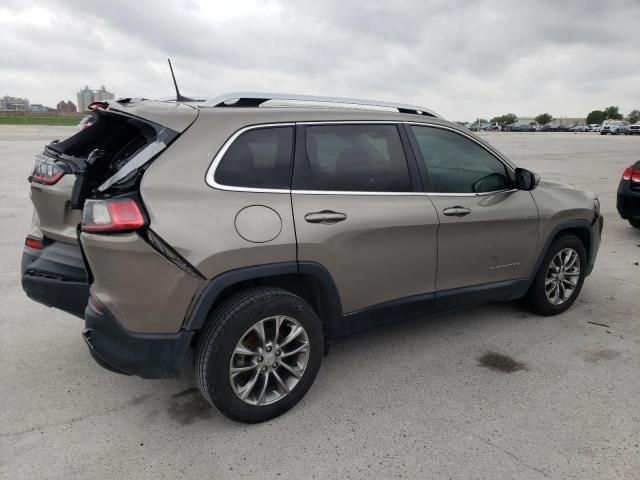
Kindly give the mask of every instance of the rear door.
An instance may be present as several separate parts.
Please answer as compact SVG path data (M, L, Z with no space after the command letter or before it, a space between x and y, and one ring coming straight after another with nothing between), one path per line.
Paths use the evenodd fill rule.
M372 306L434 291L437 255L436 248L438 221L434 207L426 201L417 180L416 164L412 156L407 163L407 138L401 125L376 123L331 123L298 125L292 189L293 209L300 262L315 262L328 269L338 289L344 313L361 311Z
M426 188L439 216L437 290L441 291L527 278L532 271L538 239L538 212L534 201L529 191L513 189L513 170L492 152L471 137L452 129L433 126L412 125L409 132L419 157L418 162L427 184Z

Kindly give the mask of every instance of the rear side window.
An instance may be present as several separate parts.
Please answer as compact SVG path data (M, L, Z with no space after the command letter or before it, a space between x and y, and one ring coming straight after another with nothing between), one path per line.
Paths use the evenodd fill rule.
M227 186L276 189L288 189L290 185L291 167L293 148L293 127L271 127L250 130L240 135L233 143L224 155L215 172L215 179L216 183Z
M422 158L430 180L433 192L444 193L479 193L496 191L510 188L511 184L510 177L504 164L493 155L473 141L459 134L439 128L416 126L412 126Z
M368 124L366 125L327 125L306 127L306 150L308 161L308 172L304 188L311 190L382 192L404 192L411 191L410 178L399 132L396 125L386 125Z

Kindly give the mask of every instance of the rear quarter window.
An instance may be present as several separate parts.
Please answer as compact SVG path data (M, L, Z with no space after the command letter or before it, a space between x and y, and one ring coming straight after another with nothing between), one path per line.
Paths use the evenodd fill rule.
M225 186L272 189L288 189L290 185L291 170L293 151L293 127L288 126L284 127L269 127L253 129L243 133L234 141L225 153L215 171L214 178L216 183Z

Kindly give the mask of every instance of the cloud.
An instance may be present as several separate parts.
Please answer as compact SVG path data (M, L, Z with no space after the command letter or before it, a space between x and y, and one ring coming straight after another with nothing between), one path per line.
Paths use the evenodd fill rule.
M586 115L589 110L615 104L625 112L640 106L637 29L640 19L640 3L635 0L543 2L414 0L350 2L344 1L262 1L238 2L115 0L109 2L65 1L8 1L0 10L0 93L29 97L32 102L55 105L59 99L75 98L75 93L86 84L96 87L104 84L118 96L163 97L173 90L165 58L171 57L183 92L213 96L229 90L279 91L372 98L425 105L452 119L468 119L513 111L522 116L548 111L556 116Z

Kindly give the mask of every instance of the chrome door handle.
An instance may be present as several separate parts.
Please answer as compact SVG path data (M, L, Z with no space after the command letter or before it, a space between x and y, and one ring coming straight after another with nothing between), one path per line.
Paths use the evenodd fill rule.
M472 211L471 209L459 206L453 206L455 207L450 207L443 210L444 215L449 216L463 217L471 213Z
M334 224L338 222L346 220L347 216L346 214L329 210L324 210L317 212L312 212L305 215L305 220L310 223L316 223L329 225Z

